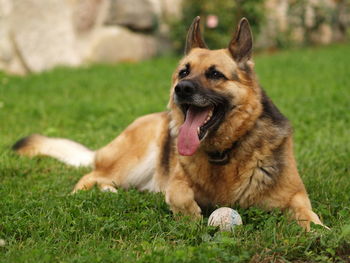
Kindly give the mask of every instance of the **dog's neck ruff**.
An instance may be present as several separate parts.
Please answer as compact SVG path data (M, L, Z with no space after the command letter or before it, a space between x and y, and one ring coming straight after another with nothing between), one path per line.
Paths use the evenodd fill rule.
M235 141L230 148L228 148L221 152L218 151L208 152L207 153L209 161L211 164L220 165L225 165L229 163L230 159L230 154L238 144L238 143L239 142Z

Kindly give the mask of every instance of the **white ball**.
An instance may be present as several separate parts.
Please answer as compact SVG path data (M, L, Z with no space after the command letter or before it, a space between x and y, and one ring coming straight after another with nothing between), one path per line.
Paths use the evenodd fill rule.
M232 231L235 225L242 225L242 219L238 212L228 207L222 207L218 209L217 209L209 216L208 223L209 226L219 226L220 230L223 231Z

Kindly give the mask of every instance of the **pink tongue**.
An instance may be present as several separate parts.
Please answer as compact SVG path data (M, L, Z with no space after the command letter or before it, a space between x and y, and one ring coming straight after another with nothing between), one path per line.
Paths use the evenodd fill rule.
M184 124L180 128L177 145L179 154L182 155L189 156L193 155L198 148L200 143L198 136L197 129L203 124L207 117L211 109L210 107L205 108L201 108L190 106L186 114L186 118Z

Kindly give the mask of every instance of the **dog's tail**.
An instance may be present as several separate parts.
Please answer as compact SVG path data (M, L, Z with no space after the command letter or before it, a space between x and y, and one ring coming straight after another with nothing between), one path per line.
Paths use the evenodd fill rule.
M27 137L21 139L14 144L12 148L16 152L21 155L32 157L41 155L44 156L49 156L57 159L62 162L72 166L90 166L93 164L95 156L95 152L76 142L67 139L59 138L52 138L37 134L34 134Z

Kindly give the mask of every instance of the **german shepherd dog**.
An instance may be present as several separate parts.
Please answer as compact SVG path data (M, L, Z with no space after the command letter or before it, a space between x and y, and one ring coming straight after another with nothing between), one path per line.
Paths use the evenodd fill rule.
M168 111L144 116L137 119L108 145L94 152L75 142L65 139L33 135L19 140L12 148L20 154L28 156L45 155L56 158L68 164L77 166L92 165L93 171L83 176L75 186L73 192L90 189L95 185L106 191L115 191L119 187L125 188L134 187L138 189L164 193L166 201L173 213L179 213L196 218L201 218L201 207L226 206L237 204L243 207L256 206L266 209L278 208L291 211L292 215L303 228L310 231L310 222L323 225L319 218L312 210L306 190L298 173L293 153L292 131L289 121L282 115L257 82L252 61L252 33L247 19L242 18L227 49L208 50L200 31L200 18L196 16L188 32L184 57L173 74Z

